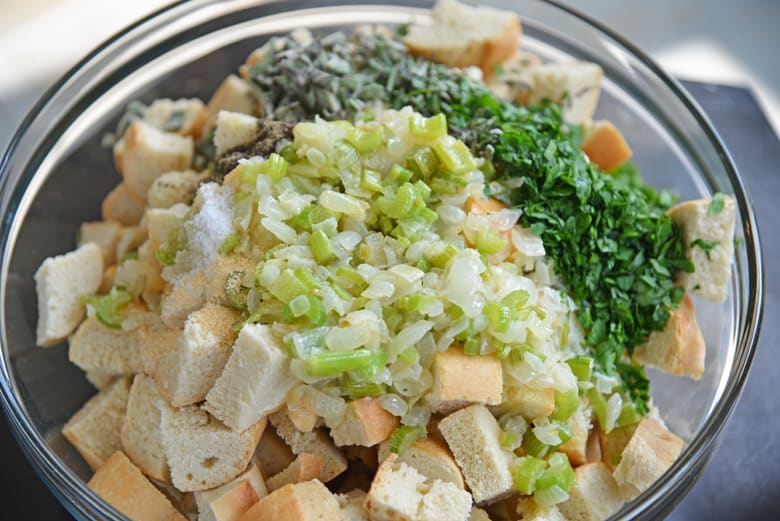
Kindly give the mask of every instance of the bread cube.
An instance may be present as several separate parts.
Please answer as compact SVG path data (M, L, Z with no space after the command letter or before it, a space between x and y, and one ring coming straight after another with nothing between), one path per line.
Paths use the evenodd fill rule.
M312 480L317 478L321 475L324 465L324 461L322 457L318 455L305 453L300 453L289 466L277 474L269 478L267 481L268 488L272 491L289 484L293 484Z
M122 182L113 189L104 199L101 206L101 214L104 221L115 221L125 226L130 226L138 224L143 216L144 212L144 205L143 198L131 195L126 184Z
M206 110L202 101L196 98L187 99L183 98L174 100L162 98L154 100L144 113L143 120L160 130L198 138L201 134L206 115Z
M511 455L502 449L499 442L500 428L496 420L484 405L475 404L451 414L439 422L439 429L456 460L470 489L475 502L480 505L497 501L513 492L513 482L509 467Z
M241 330L228 360L221 375L207 394L205 408L232 428L241 430L254 423L267 414L277 409L283 404L287 393L298 381L290 372L288 355L269 326L258 324L246 324Z
M103 390L116 380L119 376L108 373L105 373L96 369L91 371L85 371L85 378L98 390Z
M208 284L208 279L202 271L195 270L177 277L167 286L161 298L160 305L160 318L170 329L181 329L187 317L205 305L206 301L205 289Z
M539 103L546 99L562 104L563 120L575 124L583 124L589 122L595 110L600 94L600 86L603 75L601 67L594 63L578 61L566 61L562 62L543 64L533 68L533 89L529 97L529 103Z
M42 347L54 346L66 338L81 322L85 314L85 306L80 299L82 295L94 294L101 284L104 266L101 248L95 243L90 242L67 254L46 258L34 275L38 300L38 319L36 335L36 344Z
M603 120L594 122L588 126L584 134L581 147L592 163L602 170L608 172L628 161L632 156L632 152L621 132L609 121Z
M498 97L503 100L520 104L526 105L533 87L533 68L541 63L539 57L529 52L519 51L500 65L500 71L487 79L486 83L489 89Z
M194 495L197 506L199 521L236 521L261 498L267 495L268 491L257 464L253 459L246 470L228 483L214 489L202 491L196 491Z
M683 444L682 440L668 430L660 423L652 419L645 417L640 422L623 452L619 463L614 471L614 476L626 499L630 499L638 495L649 487L666 472L676 459L682 449Z
M277 434L276 429L266 428L258 444L255 455L259 467L264 478L268 478L279 473L289 466L295 460L295 455L290 448L281 437Z
M147 210L146 217L147 221L148 236L152 250L156 252L159 248L167 245L171 233L181 226L187 217L190 209L186 204L178 203L168 208L154 208Z
M246 81L234 75L228 75L216 90L209 101L206 109L205 128L209 128L215 125L217 120L217 116L220 111L226 111L256 116L261 114L261 108L259 98L253 93L251 85Z
M117 450L97 471L88 483L88 487L104 500L123 514L134 520L147 521L188 521L185 517L177 511L165 495L146 479L138 468L121 452Z
M617 512L624 503L619 488L608 467L602 462L586 463L574 469L575 479L575 484L569 491L569 499L557 505L561 513L570 521L601 521L605 520Z
M686 247L686 255L696 268L692 274L681 270L678 274L678 282L691 293L716 302L721 302L726 299L731 275L731 265L734 252L733 242L736 214L736 202L733 196L723 196L722 206L719 210L715 199L702 199L684 202L669 209L667 213L682 230L682 238Z
M369 521L368 513L364 506L367 493L360 489L355 489L345 494L337 494L336 498L339 504L343 521Z
M597 424L593 429L597 431L599 443L599 451L601 456L601 460L613 471L620 461L622 454L636 429L637 424L616 428L606 434Z
M225 282L230 273L237 271L243 271L244 273L253 272L255 264L252 260L242 256L233 254L234 255L220 255L215 258L209 270L208 282L206 288L206 300L209 302L218 303L224 305L230 305L225 294Z
M141 224L133 226L122 227L116 247L115 258L117 263L121 262L126 259L127 254L139 248L147 238L147 230L145 225Z
M123 176L125 185L132 197L139 201L145 201L148 191L155 179L166 172L183 170L189 167L194 153L194 147L192 138L163 131L148 123L139 120L132 123L126 131L124 136L114 147L115 160L117 168Z
M549 506L538 505L532 497L523 497L518 499L516 511L519 516L521 521L569 521L560 511L555 505Z
M410 53L419 56L454 67L464 68L470 66L478 66L486 77L492 74L495 66L507 60L517 51L521 33L520 20L515 13L482 6L474 7L452 0L439 0L432 9L432 25L412 25L403 41Z
M503 378L501 363L495 355L466 355L459 346L454 345L443 352L437 351L434 356L432 371L434 379L432 391L429 399L434 412L448 413L472 403L479 403L493 405L500 404L502 400Z
M640 364L654 366L670 374L681 376L687 376L698 380L704 372L706 349L703 336L696 319L695 305L687 292L677 309L672 309L668 322L663 330L652 332L646 342L636 347L633 353L633 359Z
M486 511L476 507L472 506L468 520L469 521L491 521L489 516Z
M127 376L116 380L85 403L79 411L70 418L63 428L62 432L64 437L74 446L93 470L99 469L116 451L121 450L120 430L124 419L131 379Z
M430 436L414 443L398 456L399 461L407 464L429 479L452 483L462 489L466 489L462 474L451 452L443 442ZM389 442L385 441L380 445L378 457L381 463L390 455Z
M346 412L337 423L326 418L326 424L331 430L331 436L337 446L350 445L356 445L368 447L376 445L389 438L392 433L400 424L399 419L391 414L382 407L378 399L366 397L358 400L354 400L348 403Z
M95 222L86 222L81 225L79 232L79 246L91 242L95 243L100 247L103 257L103 266L108 267L116 262L115 254L121 231L121 225L115 221L99 221Z
M496 409L503 414L509 412L520 414L528 420L533 420L537 418L547 417L553 412L555 405L555 391L551 388L538 388L520 384L522 385L512 385L505 387L503 403Z
M437 480L430 480L405 463L397 461L397 455L391 454L380 466L373 480L365 502L371 521L422 521L455 520L468 521L472 504L471 498L467 492L450 483Z
M260 131L260 120L252 116L223 110L217 114L214 142L217 156L224 154L229 151L252 142L256 139Z
M107 327L94 318L87 318L79 327L71 338L68 355L70 361L85 371L91 371L96 370L104 373L118 375L133 374L142 371L142 364L138 344L134 332Z
M177 204L192 205L198 188L202 181L206 179L206 174L191 170L165 172L154 180L147 193L147 206L152 209L157 208L162 209L169 208Z
M268 520L289 521L342 521L338 502L331 492L319 481L314 480L295 484L289 484L273 492L261 500L245 513L240 521L264 521Z
M284 411L278 411L270 416L269 420L276 429L277 433L291 449L294 454L308 453L317 455L323 458L323 468L319 480L326 483L343 473L348 467L346 458L343 453L333 442L324 429L319 428L309 432L302 432L296 429L290 419Z

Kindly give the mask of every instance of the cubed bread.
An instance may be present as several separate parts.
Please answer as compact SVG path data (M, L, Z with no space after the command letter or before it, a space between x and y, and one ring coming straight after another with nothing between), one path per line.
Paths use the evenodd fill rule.
M587 127L583 137L581 147L592 163L602 170L608 172L628 161L632 156L632 152L621 132L608 120L595 121Z
M620 461L622 454L633 435L638 424L634 424L613 429L609 433L605 433L597 424L593 429L597 431L598 437L601 460L613 471Z
M158 380L162 378L158 374L161 358L175 351L179 337L182 333L182 329L170 329L164 324L155 313L149 313L145 322L140 324L136 331L138 347L143 369L146 374Z
M503 100L520 104L527 105L533 86L533 68L541 63L539 57L529 52L518 51L510 58L501 64L497 73L487 79L486 83L489 89L498 97Z
M731 273L731 265L734 252L733 242L736 214L736 202L734 197L726 195L721 198L703 199L683 202L669 209L667 213L682 230L682 238L686 247L686 255L695 267L695 272L689 273L681 270L678 274L678 281L691 293L716 302L721 302L726 299Z
M116 380L119 376L108 373L105 373L96 369L91 371L85 371L85 378L98 390L103 390Z
M300 453L288 467L267 480L267 487L272 491L289 484L293 484L316 479L321 475L324 465L324 461L322 457L318 455L305 453Z
M130 226L138 224L143 216L144 212L143 198L132 196L125 183L123 181L113 189L104 199L101 206L101 214L104 221L115 221L125 226Z
M240 521L342 521L338 502L331 492L319 481L315 480L294 484L289 484L273 492L258 502L242 517Z
M189 168L194 152L193 138L159 130L154 126L143 121L137 120L130 125L122 139L114 146L115 160L118 169L124 178L124 182L129 192L136 200L145 201L148 191L155 179L166 172L183 170Z
M170 470L166 457L162 439L163 434L163 410L170 412L171 407L159 391L151 378L142 374L135 376L130 390L125 417L121 430L121 441L124 452L143 473L151 478L161 482L170 483Z
M250 272L254 269L255 263L250 259L239 255L234 254L230 255L220 255L215 258L209 270L208 282L206 288L206 301L217 303L224 305L230 305L225 292L225 284L228 277L231 273L237 271L246 273Z
M162 439L167 461L170 467L172 484L181 491L192 491L210 489L224 484L233 479L245 470L255 450L266 424L265 417L242 431L232 430L200 408L192 406L162 410L162 422L163 428Z
M202 101L196 98L183 98L174 100L163 98L154 100L144 113L143 120L161 130L168 132L173 132L183 135L198 138L201 134L206 115L206 109Z
M103 257L103 266L108 267L116 262L116 248L121 232L121 225L115 221L82 222L79 232L79 246L91 242L96 244L100 247Z
M500 428L495 418L484 405L476 404L450 414L439 422L439 429L461 470L476 504L487 504L501 499L513 491L513 480L509 470L510 454L502 449L499 442Z
M438 0L431 13L432 20L430 25L413 24L403 40L410 54L419 56L454 67L476 66L480 68L486 77L492 74L495 66L506 61L517 51L521 33L520 19L515 13L482 6L474 7L452 0Z
M533 68L533 89L529 97L529 103L538 103L548 99L562 105L563 116L565 121L575 124L583 124L589 122L595 110L600 94L600 87L603 74L601 67L594 63L578 61L566 61L562 62L542 64Z
M368 513L364 505L367 493L360 489L354 489L345 494L338 494L336 497L341 510L342 521L369 521Z
M188 316L205 305L206 301L205 289L208 284L208 278L201 270L194 270L176 277L171 283L167 285L160 301L160 318L170 329L181 329Z
M516 511L519 517L518 521L569 521L560 511L555 505L549 506L540 505L531 497L523 497L518 499Z
M631 499L651 486L655 481L661 477L674 462L682 449L683 441L658 422L646 417L641 420L624 450L619 463L614 471L614 476L626 499Z
M567 454L572 466L577 466L586 463L587 459L587 444L592 425L591 424L592 410L588 403L581 400L577 410L566 422L571 434L571 438L560 446L558 450Z
M147 238L147 230L145 224L138 224L140 225L122 227L117 243L115 256L117 263L125 260L128 254L141 246Z
M190 208L184 204L179 203L167 208L151 208L147 210L146 217L148 236L152 250L156 252L160 248L168 244L170 235L183 224L188 215Z
M169 208L177 204L183 204L188 206L193 203L197 190L200 184L206 177L206 173L201 173L191 170L165 172L154 180L147 193L147 206L150 208Z
M215 416L234 429L241 430L259 420L263 416L279 408L284 402L285 396L297 381L290 371L288 355L269 327L261 324L246 324L241 330L228 360L221 375L207 394L205 408Z
M398 461L396 455L392 453L380 466L373 480L365 502L371 521L436 521L441 520L468 521L472 505L471 497L467 492L450 483L437 480L430 480L405 463Z
M178 336L175 350L163 352L159 358L154 376L162 391L173 405L177 407L202 402L224 369L236 336L232 325L240 318L237 310L216 304L208 304L201 309L191 314L186 321L182 333Z
M222 110L217 115L214 137L214 143L216 150L218 156L243 145L253 142L260 133L260 120L252 116L244 114Z
M277 433L291 449L294 454L308 453L317 455L322 457L324 462L323 469L319 480L326 483L343 473L348 467L346 458L343 453L333 442L324 429L319 428L309 432L302 432L296 429L285 411L278 411L269 417L270 422L276 429Z
M361 399L350 401L347 405L346 413L335 422L326 418L326 424L331 430L331 436L337 446L350 445L356 445L368 447L374 446L387 439L400 424L399 419L382 407L380 401L375 398L366 397Z
M36 342L38 346L49 347L59 343L72 333L81 322L85 314L85 306L81 301L81 296L95 293L101 284L104 268L102 251L98 244L90 242L69 253L47 258L40 266L34 276L38 301L38 319L36 335Z
M217 120L217 116L220 111L226 111L256 116L260 115L261 110L259 99L253 92L251 85L246 81L234 75L228 75L216 90L209 101L207 106L205 122L205 128L209 128L215 125Z
M671 374L681 376L687 376L698 380L704 372L705 366L706 347L702 333L696 320L695 306L690 296L686 293L679 306L671 311L669 319L663 331L653 331L646 342L636 347L633 353L634 361L644 365L651 365Z
M458 488L465 489L465 485L462 474L452 454L445 444L436 438L429 436L429 437L415 442L398 456L398 461L403 462L414 468L421 474L430 479L435 479L455 484ZM378 456L380 463L390 455L389 442L384 442L380 444Z
M537 418L547 417L553 412L555 405L555 391L551 388L540 388L521 384L519 385L509 385L504 388L503 395L503 401L497 409L501 414L508 413L520 414L528 420L533 420Z
M466 355L458 345L453 345L444 352L437 351L434 356L432 371L434 380L432 389L429 399L434 412L448 413L472 403L478 403L490 405L500 404L502 400L503 376L501 364L497 357L493 355L482 355L474 356Z
M584 464L574 469L575 484L569 491L569 499L559 504L558 508L568 521L604 521L618 511L624 503L619 488L608 467L602 462Z
M120 432L124 419L128 398L131 379L127 377L123 377L116 380L85 403L79 411L70 418L63 428L62 432L64 437L74 446L93 470L99 469L116 451L121 450Z
M262 474L264 478L268 478L279 473L291 464L295 460L295 455L290 448L285 442L277 433L275 428L266 428L257 447L255 455Z
M161 491L156 488L122 452L116 451L97 471L88 483L88 487L109 504L134 521L188 521L185 517L180 513L176 509Z
M199 521L238 521L245 512L261 498L269 494L257 463L254 458L246 470L228 483L214 489L202 491L196 491L194 495L197 506Z
M87 318L78 328L71 338L68 352L69 360L85 371L97 370L107 374L123 375L141 372L142 364L137 340L134 332L121 329L113 329L104 325L95 318Z

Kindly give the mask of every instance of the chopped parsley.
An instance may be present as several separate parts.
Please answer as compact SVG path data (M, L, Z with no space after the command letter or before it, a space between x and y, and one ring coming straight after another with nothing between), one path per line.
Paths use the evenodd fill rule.
M717 241L706 241L700 238L698 238L690 243L690 248L698 247L704 251L706 255L708 260L710 260L710 252L720 243Z
M708 216L715 216L719 215L722 211L724 207L724 195L718 191L713 197L708 208Z
M181 129L184 123L185 119L185 112L181 110L173 110L170 114L165 124L164 125L163 130L168 131L177 131Z

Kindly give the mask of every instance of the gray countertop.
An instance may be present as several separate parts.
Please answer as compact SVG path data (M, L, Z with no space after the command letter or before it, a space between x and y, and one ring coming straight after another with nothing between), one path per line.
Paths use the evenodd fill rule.
M780 243L776 229L780 220L777 199L780 194L780 144L750 91L739 88L687 83L687 87L709 115L732 154L752 198L763 242L766 278L764 319L760 343L741 400L721 436L719 444L698 483L669 518L674 521L691 520L763 520L780 519L780 502L774 494L780 492L780 420L780 409L776 398L780 393L780 354L775 354L775 343L780 336L780 327L778 301L780 297L780 267L772 261L780 257ZM4 519L45 519L54 521L71 518L38 478L17 447L4 421L0 421L0 498Z

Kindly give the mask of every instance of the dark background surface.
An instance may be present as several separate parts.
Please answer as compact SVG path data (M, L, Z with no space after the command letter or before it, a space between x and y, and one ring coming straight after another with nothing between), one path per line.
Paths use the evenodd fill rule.
M732 154L752 199L762 240L765 275L765 306L761 340L741 399L720 438L719 444L698 483L669 518L674 521L693 520L769 520L780 519L780 410L778 399L780 379L780 356L775 345L780 335L780 268L775 260L780 258L780 235L777 230L780 223L780 143L750 91L742 88L686 83L687 87L709 116ZM38 477L19 449L3 418L0 422L0 519L56 520L72 519Z

